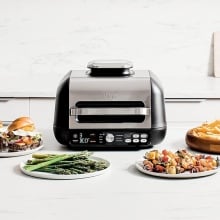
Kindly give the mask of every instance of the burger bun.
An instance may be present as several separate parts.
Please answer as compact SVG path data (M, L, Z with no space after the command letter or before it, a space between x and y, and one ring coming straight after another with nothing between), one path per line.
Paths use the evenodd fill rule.
M35 126L34 123L30 117L20 117L16 119L8 126L8 131L14 131L20 129L24 130L25 131L33 131L35 130Z

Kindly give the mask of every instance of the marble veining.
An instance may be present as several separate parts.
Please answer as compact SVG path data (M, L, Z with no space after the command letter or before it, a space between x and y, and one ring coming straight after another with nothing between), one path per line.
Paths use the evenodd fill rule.
M220 30L219 1L215 0L182 0L178 1L170 0L140 0L136 1L128 0L121 0L117 1L111 0L96 0L92 1L68 0L59 1L43 0L36 1L30 0L0 0L0 75L15 76L48 76L59 77L65 74L70 69L84 69L89 61L93 59L109 59L118 58L132 60L136 68L145 68L153 70L159 76L175 75L196 76L203 76L212 75L212 64L210 57L212 53L212 36L213 32Z

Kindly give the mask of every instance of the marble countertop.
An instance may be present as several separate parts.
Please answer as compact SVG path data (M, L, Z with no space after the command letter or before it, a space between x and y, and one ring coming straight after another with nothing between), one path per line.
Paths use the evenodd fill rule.
M180 76L178 77L171 77L161 78L161 81L163 85L164 89L165 98L209 98L211 99L220 98L220 78L210 77L211 76L189 77Z
M212 216L219 209L220 197L220 173L205 177L190 179L166 179L149 176L139 172L134 165L137 160L143 157L146 150L140 150L136 151L100 151L94 152L94 156L103 157L111 162L110 171L102 175L90 178L70 180L51 180L43 179L27 176L21 172L19 166L20 162L27 160L31 155L7 158L0 158L0 167L2 168L0 174L1 183L0 192L1 197L0 216L1 219L62 219L65 215L70 219L104 219L108 220L117 219L126 219L130 220L139 219L168 219L173 220L180 219L209 219L211 214L213 220L218 219L218 215ZM185 133L189 126L183 127L169 127L165 140L153 148L161 150L165 148L175 151L186 147L184 140ZM68 149L58 144L50 130L43 131L44 139L44 147L43 151L53 151L66 152Z
M169 76L167 77L161 77L160 80L162 84L164 91L165 98L169 99L182 98L209 98L211 99L220 98L220 78L216 78L207 76L195 77L189 77L179 76L174 77ZM39 77L35 76L31 77L21 77L17 76L12 78L5 76L0 76L1 87L0 88L0 97L31 97L50 98L54 98L56 95L56 90L62 77L46 78L48 77Z

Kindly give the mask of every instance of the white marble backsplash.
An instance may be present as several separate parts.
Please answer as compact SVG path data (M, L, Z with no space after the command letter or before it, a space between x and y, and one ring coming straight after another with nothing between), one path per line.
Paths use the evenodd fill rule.
M158 75L163 77L175 75L203 76L212 74L212 33L220 30L220 0L117 0L0 0L0 75L10 76L48 76L55 79L60 78L71 69L82 69L86 67L88 61L95 59L126 59L131 60L136 68L150 69Z

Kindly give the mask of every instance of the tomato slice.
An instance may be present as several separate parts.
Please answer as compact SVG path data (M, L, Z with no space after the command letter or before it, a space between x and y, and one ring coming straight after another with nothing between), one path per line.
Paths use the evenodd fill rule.
M16 143L23 143L23 140L21 139L19 139L14 142Z
M168 162L169 158L168 156L164 156L161 158L163 162Z

